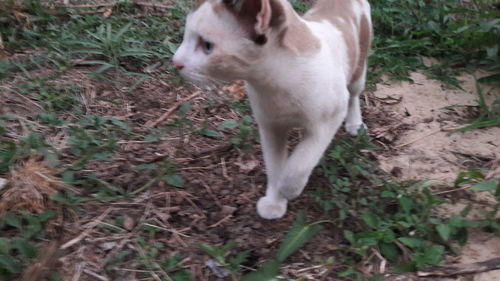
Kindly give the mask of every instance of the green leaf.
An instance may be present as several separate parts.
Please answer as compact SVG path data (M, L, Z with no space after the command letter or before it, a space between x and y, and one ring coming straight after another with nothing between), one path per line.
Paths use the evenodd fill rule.
M10 242L7 238L1 237L0 238L0 254L3 254L8 255L10 251L11 247L10 244L11 244Z
M237 254L237 255L229 260L229 264L234 268L237 269L240 265L246 261L249 256L251 252L251 250L247 250Z
M352 244L350 245L354 245L356 241L354 233L348 230L344 230L344 237Z
M444 241L448 241L449 237L450 239L451 232L451 228L449 225L445 224L440 224L436 226L436 229L440 236Z
M362 218L366 224L370 227L374 229L376 229L378 228L380 223L380 219L374 214L373 213L365 212L362 216Z
M238 122L236 120L232 119L227 119L229 120L225 120L221 125L220 124L218 128L219 130L230 129L234 129L238 127Z
M276 277L279 273L280 267L280 263L281 262L276 259L272 259L263 266L256 271L248 274L244 276L241 280L242 281L279 281Z
M7 225L14 227L18 229L21 229L22 227L22 223L20 219L13 213L10 212L5 215L4 220Z
M408 237L402 237L398 238L398 240L405 245L410 247L411 248L417 248L424 247L425 245L425 241L421 239Z
M376 274L378 275L375 275L371 278L367 281L384 281L384 275L382 274Z
M184 181L184 180L180 175L176 174L170 174L172 175L167 175L163 177L162 176L162 180L166 182L170 185L181 188L184 187L185 182Z
M38 215L38 219L40 222L44 222L53 218L56 216L56 212L51 210L48 210Z
M201 131L201 134L208 137L217 138L223 137L223 134L219 132L209 129L205 129Z
M282 262L296 251L306 243L310 239L323 228L319 225L307 224L305 214L303 211L300 211L297 216L292 228L285 237L277 254L276 257L278 261Z
M464 184L468 184L477 182L479 180L483 180L486 176L478 170L473 169L468 171L459 173L456 180L455 179L455 184L456 186L460 186Z
M140 164L132 168L135 170L154 170L158 169L158 165L156 164Z
M476 184L470 187L470 190L479 191L495 191L500 184L500 182L498 181L490 180L492 181L487 181Z
M392 271L397 274L407 273L410 272L414 272L416 269L416 263L414 262L405 262L407 263L402 263L394 267Z
M20 238L14 238L12 242L14 248L18 250L20 254L26 258L31 259L35 258L37 255L36 249L31 243L24 239Z
M409 213L413 207L413 199L407 196L403 196L399 199L399 203L403 210L407 213Z
M162 268L165 270L169 270L174 268L181 262L182 258L178 255L174 255L173 257L166 259L164 263L162 264Z
M192 280L192 274L188 271L184 269L182 269L178 271L171 277L172 279L172 281L188 281Z
M475 129L490 127L492 127L500 125L500 119L495 119L491 120L483 121L476 122L470 125L456 130L452 132L448 133L448 135L451 135L456 133L463 132Z
M230 250L237 246L237 243L233 241L228 243L221 247L214 247L208 244L203 243L199 245L199 247L221 264L226 264L225 260L225 256L229 253Z
M13 274L17 274L21 273L22 270L22 266L20 262L12 258L12 257L1 254L0 255L0 272L5 270L9 273Z
M478 79L478 82L485 83L499 83L500 81L500 74L497 73L489 76Z
M398 256L398 250L397 246L393 243L386 243L380 242L379 245L380 251L383 256L390 261L395 262Z

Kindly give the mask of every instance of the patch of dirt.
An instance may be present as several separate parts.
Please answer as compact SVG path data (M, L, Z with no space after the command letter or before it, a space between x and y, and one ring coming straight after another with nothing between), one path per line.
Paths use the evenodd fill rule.
M464 90L450 88L437 81L428 79L420 73L414 73L410 76L414 82L393 83L379 84L372 97L379 102L379 109L384 111L384 115L394 119L393 123L401 124L396 126L405 128L396 132L390 124L380 127L374 127L372 131L377 138L382 138L386 144L386 149L377 156L383 169L400 179L416 181L432 179L436 179L438 191L456 193L451 203L446 205L436 211L439 216L448 216L452 213L458 213L469 204L473 204L475 211L472 215L477 217L482 204L494 204L495 200L486 193L458 192L453 191L453 183L459 172L466 171L472 168L493 168L495 160L500 158L500 127L492 127L448 135L452 130L462 127L465 121L475 116L478 97L474 75L461 75L459 79ZM450 257L443 263L448 264L478 262L500 257L500 237L475 230L470 233L468 244L462 249L460 257ZM500 270L467 276L467 280L484 281L500 280ZM500 88L483 88L486 100L493 101L500 93ZM413 277L400 277L390 280L418 280ZM500 176L497 170L492 169L488 177ZM385 132L389 132L391 137L388 144ZM457 279L431 279L435 280L459 280Z

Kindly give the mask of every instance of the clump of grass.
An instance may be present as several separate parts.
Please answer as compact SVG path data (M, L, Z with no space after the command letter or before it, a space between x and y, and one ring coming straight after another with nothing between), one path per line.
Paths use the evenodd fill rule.
M463 132L475 129L497 126L500 125L500 96L498 96L489 104L486 100L484 96L483 90L479 83L476 80L476 87L478 95L477 106L479 113L477 117L467 122L471 124L466 126L465 126L450 133L450 135L456 133Z
M371 2L375 33L374 48L370 58L371 72L371 84L377 81L381 74L390 74L392 79L407 80L409 72L419 69L424 69L432 78L441 80L456 86L456 80L452 79L456 73L456 69L463 70L473 70L479 67L485 68L491 71L499 70L500 62L499 58L500 26L493 4L486 1L470 7L464 5L461 1L447 0L426 1L398 0L376 0ZM441 66L427 67L420 58L421 56L438 58Z

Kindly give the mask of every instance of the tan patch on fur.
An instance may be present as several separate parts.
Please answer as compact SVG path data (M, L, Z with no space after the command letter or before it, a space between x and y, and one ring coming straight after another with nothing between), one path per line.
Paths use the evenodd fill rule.
M314 36L308 28L305 23L301 22L299 17L292 7L287 1L279 0L269 0L269 5L271 9L271 16L269 24L269 28L283 29L280 34L279 39L280 46L296 54L308 54L313 53L319 50L321 46L319 39ZM232 14L238 19L239 23L247 33L251 40L255 41L256 37L260 35L256 33L255 26L258 11L252 11L248 10L240 12L234 11L219 2L211 1L212 7L215 12L218 13L228 12ZM281 27L286 24L285 28Z
M362 75L365 69L367 59L369 54L369 50L371 46L371 28L367 18L365 15L363 15L360 22L359 31L359 49L358 62L354 71L351 79L351 83L357 81Z
M282 47L291 51L296 54L309 54L317 52L321 48L321 44L318 38L315 37L305 23L300 21L299 17L296 13L291 6L287 7L284 7L284 9L287 25L286 29L283 32L280 43Z
M313 21L321 21L325 20L329 21L340 30L344 37L347 48L349 63L351 67L351 72L350 83L357 81L363 73L371 43L372 31L366 15L363 15L360 20L355 18L356 14L353 10L353 1L357 1L360 5L362 0L319 0L315 6L310 12L305 15L305 19Z

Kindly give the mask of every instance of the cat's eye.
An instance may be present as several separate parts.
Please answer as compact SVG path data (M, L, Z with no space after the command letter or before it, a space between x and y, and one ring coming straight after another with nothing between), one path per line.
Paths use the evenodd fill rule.
M201 41L201 45L204 53L208 55L209 54L213 51L214 45L214 44L208 41L202 39Z

